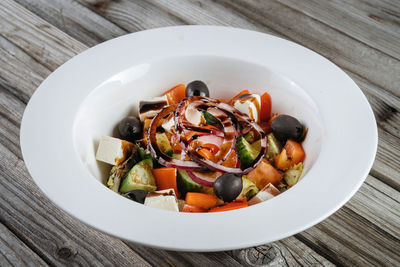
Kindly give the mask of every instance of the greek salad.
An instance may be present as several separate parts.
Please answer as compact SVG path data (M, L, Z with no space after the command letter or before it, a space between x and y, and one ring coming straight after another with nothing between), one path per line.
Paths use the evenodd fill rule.
M201 81L194 81L186 85L180 84L165 92L162 96L139 101L138 117L128 116L118 123L119 137L102 136L96 154L96 160L113 165L107 183L109 188L131 200L154 208L183 212L222 212L247 207L273 198L296 184L301 176L306 155L301 143L305 138L307 130L297 119L289 115L271 113L272 102L270 95L266 92L260 95L244 90L229 100L212 98L206 84Z

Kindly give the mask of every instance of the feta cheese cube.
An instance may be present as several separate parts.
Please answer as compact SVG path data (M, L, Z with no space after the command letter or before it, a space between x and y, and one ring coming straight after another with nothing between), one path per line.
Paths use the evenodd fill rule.
M124 161L128 153L133 149L134 145L129 142L108 136L102 136L97 150L96 157L97 160L113 165L116 165Z
M247 115L253 120L258 123L259 121L260 123L260 117L261 103L260 96L256 94L245 94L233 100L233 106L241 112Z
M248 203L248 205L253 205L270 199L280 194L280 191L274 186L270 183L269 184L265 186L262 190L257 193L257 195L252 198Z
M157 115L158 112L163 108L168 105L167 102L167 98L164 94L164 96L152 98L151 100L143 100L139 101L139 118L142 123L145 119L149 119L152 118Z
M167 190L162 190L153 192L148 195L145 200L144 205L150 207L167 210L179 212L178 203L177 197L176 197L173 189L165 189Z

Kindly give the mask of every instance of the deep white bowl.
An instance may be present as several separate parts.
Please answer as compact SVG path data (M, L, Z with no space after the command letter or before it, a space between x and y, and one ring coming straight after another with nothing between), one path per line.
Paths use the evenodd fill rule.
M207 26L184 26L157 29L126 35L98 45L73 58L53 72L40 86L32 97L25 111L21 127L21 146L25 162L34 180L45 194L60 207L85 223L114 236L145 245L175 250L212 251L242 248L275 241L299 232L323 220L342 206L360 187L372 166L377 146L377 127L372 111L365 97L355 83L339 68L321 56L297 44L266 34L231 28ZM124 198L103 186L110 167L95 161L95 152L101 135L115 135L115 127L120 119L129 114L136 114L139 99L157 96L178 83L186 83L197 79L206 81L212 97L229 99L244 88L256 93L269 92L273 103L273 111L295 116L310 129L303 145L307 154L303 178L296 186L271 200L248 208L220 213L186 214L148 208Z

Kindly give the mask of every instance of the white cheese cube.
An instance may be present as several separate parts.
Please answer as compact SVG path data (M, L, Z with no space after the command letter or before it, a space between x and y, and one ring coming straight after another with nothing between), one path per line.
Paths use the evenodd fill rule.
M234 100L233 101L233 106L238 110L243 113L247 115L253 120L258 123L259 121L260 123L260 117L261 103L260 96L256 94L247 94L241 96Z
M149 119L152 118L163 108L168 105L167 102L167 98L165 95L163 96L153 98L150 100L143 100L139 101L139 118L142 123L145 119Z
M201 123L202 115L202 113L196 109L194 108L187 108L185 112L185 118L191 123L197 126Z
M257 193L257 195L252 198L248 203L248 205L253 205L270 199L280 194L280 191L274 186L270 183L269 184L265 186L262 190Z
M102 136L97 150L96 157L97 160L113 165L116 165L124 161L127 155L132 149L134 145L129 142L108 136Z
M177 199L176 197L173 189L169 189L165 190L157 191L151 193L147 196L145 200L144 205L150 207L178 212L179 211Z

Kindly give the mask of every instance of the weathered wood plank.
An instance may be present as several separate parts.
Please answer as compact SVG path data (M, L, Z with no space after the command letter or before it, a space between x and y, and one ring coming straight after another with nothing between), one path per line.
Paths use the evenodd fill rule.
M288 0L277 0L288 6L338 30L345 34L387 54L400 60L400 28L390 24L391 15L387 13L383 12L379 9L380 5L373 6L371 5L367 7L361 4L359 0L342 1L342 0L325 1L315 0L308 1ZM360 6L366 7L363 10Z
M11 232L2 224L0 222L0 266L44 266L48 266L42 259L29 248Z
M366 217L369 213L359 215L357 208L362 204L365 197L366 196L362 196L359 202L356 202L354 207L349 207L350 211L354 212L356 218L361 219L366 221L369 220L373 221L376 224L372 224L374 225L381 222L382 219L384 221L390 219L392 215L388 214L390 215L389 217L385 216L384 215L381 219L379 216L381 214L377 213L379 217L372 217L370 218ZM341 250L333 249L330 247L327 248L323 246L323 244L314 243L310 244L308 240L309 239L304 239L303 237L299 237L303 240L308 244L322 253L329 256L334 262L342 262L348 257L353 255L349 254L345 254L343 257L342 261L338 260L336 255L335 253L333 258L331 253L327 254L327 251L333 251L336 253ZM379 114L380 114L385 110L381 104L377 102L376 106L373 110L378 110L379 108ZM269 251L271 249L268 247L263 246L258 248L259 253L265 253ZM262 257L258 258L255 258L256 260L252 260L249 264L256 264L261 262L262 263L265 259ZM353 262L362 262L362 263L371 261L367 257L366 259L364 255L363 257L365 258L359 259L358 258ZM162 255L166 255L165 261L170 261L171 257L172 257L170 253L166 251L166 254L161 254ZM391 168L394 174L398 174L398 170L397 172L394 164L397 162L394 162ZM393 192L384 187L385 189L381 191L385 191L388 195L392 194L393 196ZM179 261L180 257L180 253L176 253L176 257L177 258L170 262L176 261L180 262ZM372 208L372 211L376 211L377 208L379 208L379 205L375 203ZM154 256L153 254L149 254L149 257L160 257L160 259L162 259L160 255L160 254L154 253L158 255ZM391 101L396 101L389 97L388 98L385 103L389 103ZM386 229L385 228L384 233L390 235L390 229ZM367 190L373 190L369 188L368 187L364 193L367 194L371 192ZM391 131L397 130L395 128L391 128L385 127ZM24 50L29 51L28 47L22 46ZM394 260L391 254L389 254L390 260ZM372 226L369 228L374 229L379 226ZM340 240L336 242L341 245L342 240ZM299 242L302 246L307 247L303 243ZM373 179L375 178L371 178L371 179L379 184L380 183ZM328 243L333 240L327 239L326 239ZM216 257L220 257L220 255L216 253ZM14 129L8 130L12 132L16 129ZM355 239L350 239L354 242L356 243L358 242L353 240ZM393 122L390 122L389 125L393 125ZM367 245L363 247L368 247L371 245L367 244L369 245ZM261 259L262 260L257 262L257 260L257 259ZM392 203L392 202L388 200L384 200L390 202L388 203ZM293 258L298 260L297 256ZM6 91L10 91L10 89L6 89L8 90L3 90ZM391 102L390 106L394 106ZM389 145L387 148L390 151ZM15 136L11 138L14 140ZM251 256L252 253L247 254ZM246 260L241 263L245 263L247 259ZM145 249L147 252L147 248L142 248ZM367 225L370 225L369 221ZM380 239L374 239L375 241ZM254 252L258 250L253 250L253 252ZM393 261L390 263L392 263L397 261ZM388 202L383 202L387 204ZM353 221L358 221L354 219ZM346 220L346 221L348 225L348 221ZM348 226L351 227L355 227L353 226ZM297 240L298 243L298 239L293 239ZM2 76L2 72L1 74L0 76ZM341 217L339 216L339 218L343 218ZM350 247L349 245L346 247ZM385 209L382 210L385 211ZM319 240L318 237L317 240ZM290 248L293 249L293 247ZM237 259L239 259L238 256ZM393 158L393 153L392 156ZM369 218L367 219L364 218ZM273 258L276 259L278 258ZM351 263L346 263L349 264Z
M386 194L395 195L396 191L398 196L400 193L389 186L381 183L371 176L368 176L367 181L354 196L345 206L369 221L372 224L378 226L387 233L397 239L397 242L400 242L400 226L399 222L400 218L400 202L395 198L390 197ZM387 192L385 195L382 191ZM379 191L375 188L381 189Z
M33 14L15 2L10 0L4 0L0 2L0 34L8 40L20 47L24 51L29 51L29 55L38 62L42 64L49 69L53 70L76 54L86 49L86 46L52 26L42 19Z
M22 118L22 112L25 108L25 104L15 97L0 84L0 143L3 144L18 157L22 159L19 142L19 132L20 122Z
M168 10L168 12L180 18L189 24L203 24L227 26L244 28L252 30L257 30L257 26L253 24L251 18L245 17L239 14L234 13L219 5L217 5L209 1L197 1L175 0L145 0L164 10Z
M366 45L348 36L343 34L339 31L283 4L273 1L251 0L239 1L213 0L216 2L236 12L238 12L258 23L277 32L282 36L288 39L292 40L321 54L343 68L350 71L387 90L399 97L400 91L398 88L400 83L400 75L398 75L400 67L400 61Z
M379 141L378 146L378 150L376 155L376 159L373 166L371 170L371 174L383 181L397 190L400 190L399 182L400 178L399 170L400 144L400 139L378 128L378 139Z
M84 225L65 213L61 211L45 198L30 178L23 162L10 152L7 148L0 144L0 182L0 207L1 213L0 220L19 238L47 262L53 265L67 264L90 265L112 265L125 266L134 265L143 266L148 265L140 256L129 248L121 241L96 231Z
M3 80L8 82L12 88L10 91L27 103L31 95L44 78L50 74L50 71L42 65L36 62L33 58L1 36L0 37L0 74Z
M379 266L400 264L400 256L397 248L400 244L400 228L398 223L400 216L400 204L398 191L370 176L367 180L356 194L346 205L333 215L319 224L303 232L296 235L296 237L330 260L341 265L352 266L378 265Z
M101 42L117 37L126 33L124 30L77 2L72 0L14 0L54 26L88 46L93 46Z
M369 185L371 187L375 190L392 199L395 201L400 203L400 196L399 191L384 183L377 179L376 179L372 176L368 176L365 182L365 184Z
M94 1L82 0L78 0L79 2L97 12L120 27L129 32L135 32L141 30L162 27L187 24L185 22L167 11L157 8L153 5L145 1L131 1L127 0L111 1L103 1L103 4L92 4Z
M398 253L399 240L394 238L379 227L372 224L349 208L344 207L326 220L308 230L296 235L301 240L325 257L330 260L344 266L397 266L400 262L400 256Z
M130 243L127 243L129 246L143 257L153 266L219 266L241 266L237 261L226 252L206 253L180 252L171 251L163 250L140 246L136 246Z
M335 266L331 262L313 251L302 242L294 237L290 237L273 243L251 248L231 251L231 254L242 264L246 266Z

